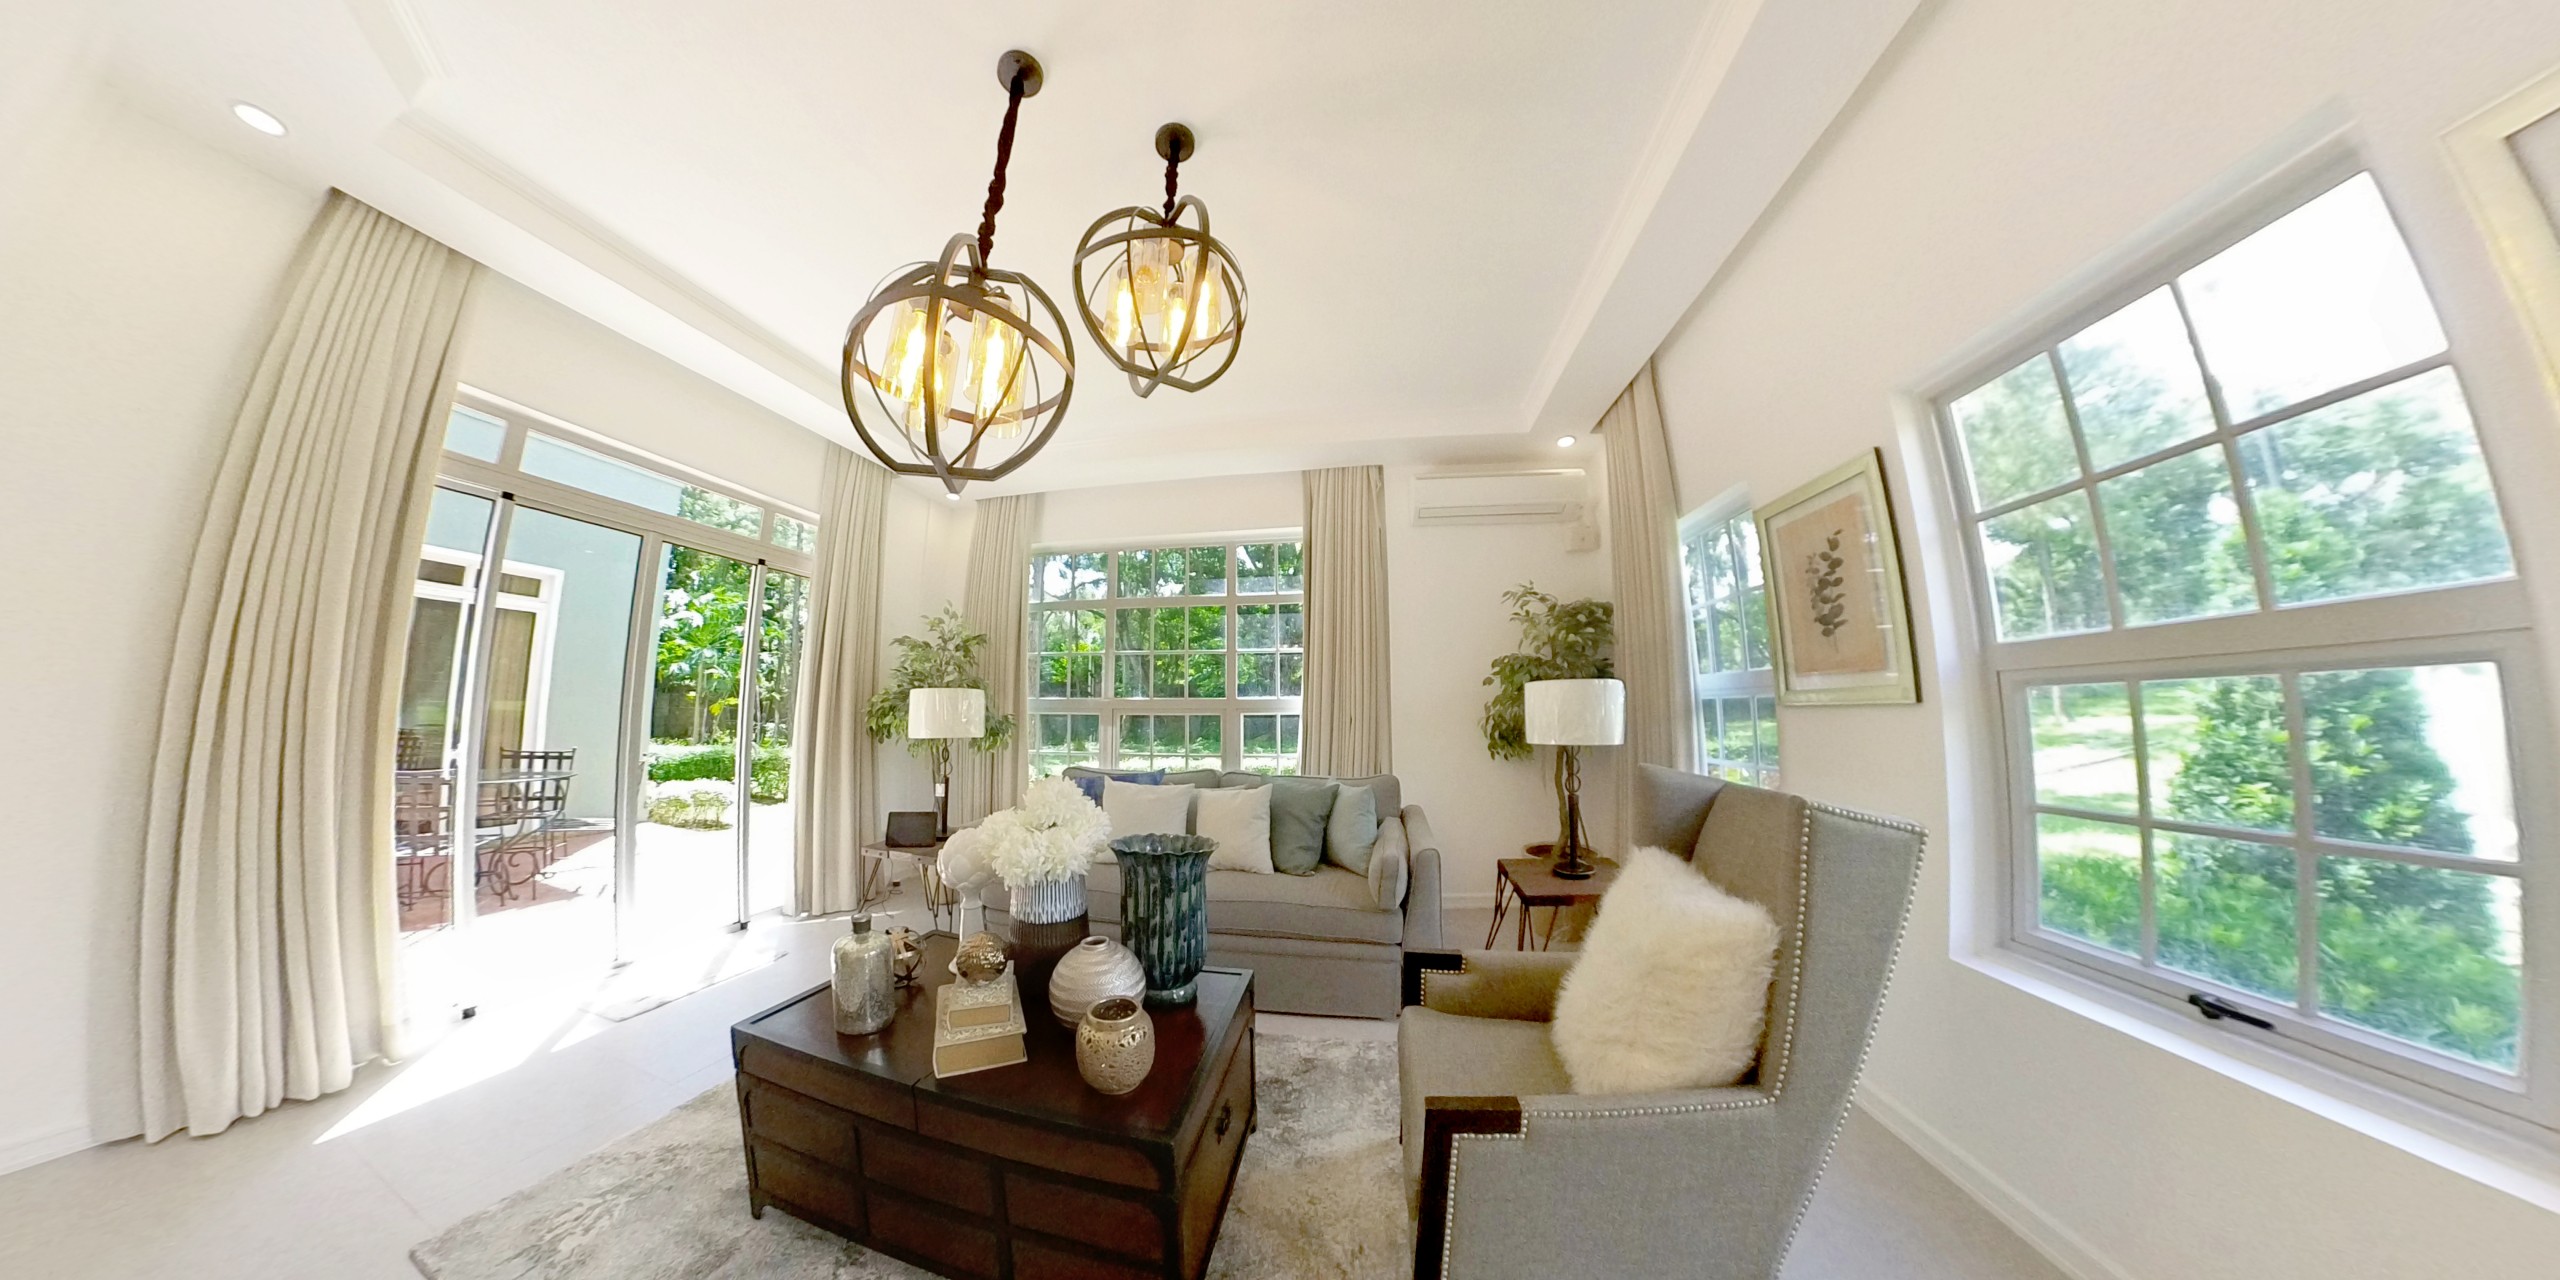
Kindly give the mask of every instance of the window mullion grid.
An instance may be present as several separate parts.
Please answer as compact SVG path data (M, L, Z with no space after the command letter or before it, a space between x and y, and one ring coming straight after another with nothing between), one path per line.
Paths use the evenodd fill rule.
M2139 823L2140 890L2139 945L2143 965L2158 968L2158 879L2156 845L2158 836L2153 822L2155 811L2151 789L2141 681L2126 680L2131 726L2131 746L2136 776L2136 813Z
M2307 729L2307 714L2301 693L2299 672L2287 671L2281 677L2287 725L2288 749L2294 795L2293 842L2296 866L2297 967L2295 1005L2302 1018L2315 1020L2318 1015L2318 853L2316 847L2316 818Z
M2105 518L2097 491L2094 467L2077 414L2076 405L2057 347L2048 347L2044 353L2065 417L2088 506L2091 532L2098 552L2111 629L2123 629L2127 623Z
M2240 457L2240 433L2234 429L2231 414L2218 380L2213 374L2180 284L2173 279L2168 287L2206 394L2207 404L2224 457L2235 500L2235 506L2250 559L2260 611L2274 610L2276 601L2270 560L2258 521L2254 498Z

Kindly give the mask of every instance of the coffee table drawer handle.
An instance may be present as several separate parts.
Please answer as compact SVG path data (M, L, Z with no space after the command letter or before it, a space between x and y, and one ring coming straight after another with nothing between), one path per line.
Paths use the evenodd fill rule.
M1234 1105L1230 1102L1223 1104L1215 1124L1215 1135L1221 1139L1228 1133L1231 1125Z

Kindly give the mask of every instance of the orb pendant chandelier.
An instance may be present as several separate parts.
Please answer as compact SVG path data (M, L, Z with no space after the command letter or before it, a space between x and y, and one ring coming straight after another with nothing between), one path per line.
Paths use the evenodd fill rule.
M1044 446L1064 419L1075 381L1072 341L1062 312L1028 276L988 266L1020 102L1041 88L1041 66L1031 55L1013 50L1000 59L997 73L1009 96L979 230L954 236L936 260L912 264L888 278L849 322L843 350L841 386L846 412L871 455L895 474L934 476L955 499L966 482L996 480L1024 464Z
M1082 322L1111 363L1128 374L1133 391L1143 398L1162 385L1193 392L1217 380L1235 360L1246 319L1248 293L1231 251L1211 235L1209 213L1201 200L1178 194L1178 164L1196 151L1196 139L1189 127L1173 122L1156 132L1156 151L1165 161L1165 201L1161 209L1134 206L1113 211L1094 222L1078 245L1073 268L1074 290Z

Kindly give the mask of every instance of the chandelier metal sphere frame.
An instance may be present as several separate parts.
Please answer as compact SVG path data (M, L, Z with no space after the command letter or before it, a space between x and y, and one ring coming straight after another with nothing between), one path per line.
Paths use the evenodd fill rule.
M1074 388L1074 347L1064 316L1047 294L1025 275L988 266L1020 102L1039 91L1043 74L1036 58L1017 50L999 59L998 76L1009 97L980 228L952 237L938 259L909 265L886 279L848 324L839 376L845 410L870 454L895 474L934 476L954 498L966 482L997 480L1024 464L1044 446L1062 423Z
M1073 263L1073 285L1081 321L1109 361L1128 375L1133 392L1144 398L1161 386L1195 392L1218 380L1235 361L1247 317L1248 295L1242 272L1229 248L1211 234L1207 206L1196 197L1178 195L1178 165L1198 149L1189 127L1169 122L1156 133L1156 151L1165 161L1165 202L1161 209L1131 205L1098 218L1080 240Z

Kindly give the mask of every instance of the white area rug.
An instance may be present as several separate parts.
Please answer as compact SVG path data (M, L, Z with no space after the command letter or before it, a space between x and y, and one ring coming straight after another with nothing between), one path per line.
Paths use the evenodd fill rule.
M929 1280L928 1274L771 1209L761 1221L749 1217L734 1089L724 1084L615 1144L418 1245L411 1256L431 1280L685 1280ZM1208 1274L1238 1280L1320 1277L1394 1278L1409 1274L1411 1244L1399 1179L1395 1051L1392 1043L1260 1035L1256 1045L1260 1129L1250 1137Z

